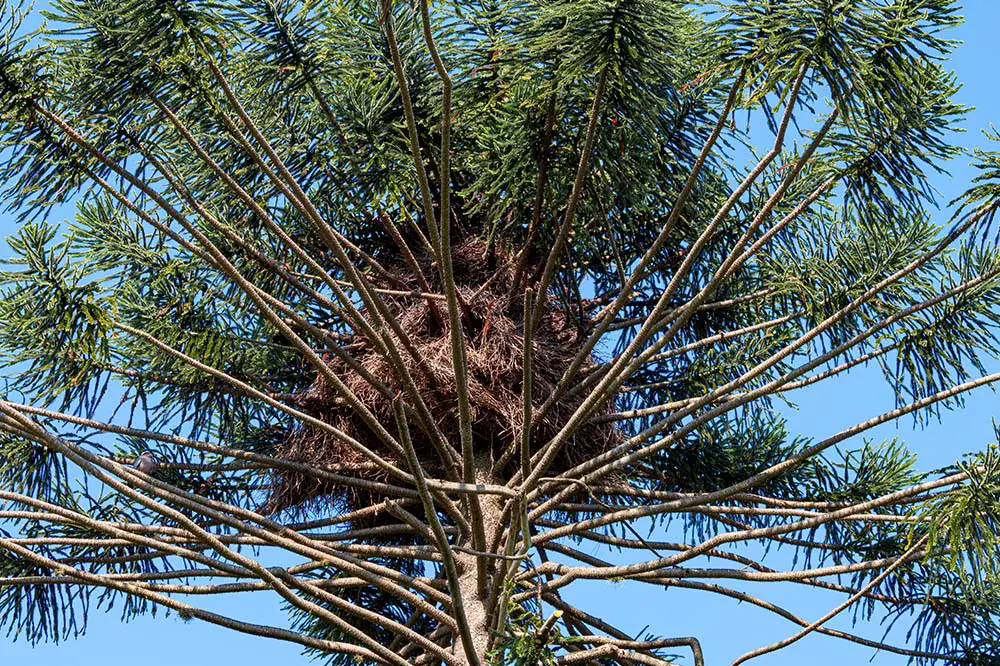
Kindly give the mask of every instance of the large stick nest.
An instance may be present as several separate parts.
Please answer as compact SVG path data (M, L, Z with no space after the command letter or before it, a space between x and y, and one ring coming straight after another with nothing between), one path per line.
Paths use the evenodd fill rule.
M474 452L499 460L509 448L519 446L523 425L523 289L511 291L515 262L511 252L489 246L475 238L455 245L452 255L454 274L465 310L463 315ZM413 357L399 345L399 353L442 433L459 449L458 405L445 301L406 297L385 297L386 303L437 380L435 387ZM551 296L532 338L532 402L537 413L582 346L577 323L570 320ZM288 510L306 511L332 507L346 512L380 504L385 498L376 493L343 486L305 474L282 471L272 477L265 510L271 513ZM288 431L279 444L276 455L283 459L368 480L390 481L387 475L357 451L329 434L307 425ZM298 408L338 428L402 469L408 469L320 375L297 399ZM623 440L613 422L590 422L578 429L555 458L547 474L556 474L611 449ZM325 357L328 365L390 432L395 432L393 403L342 360L332 355ZM393 368L363 335L356 335L345 344L359 364L396 394L407 396ZM583 392L564 397L531 432L531 448L535 452L558 432L584 399ZM425 472L442 479L445 469L427 434L411 419L410 430L414 447ZM400 283L418 291L413 271L397 267L397 285L379 284L399 290ZM417 258L432 288L441 293L436 270L428 257ZM520 464L516 453L499 473L509 479ZM580 373L583 377L594 364L590 360ZM611 404L602 406L600 413L611 411Z

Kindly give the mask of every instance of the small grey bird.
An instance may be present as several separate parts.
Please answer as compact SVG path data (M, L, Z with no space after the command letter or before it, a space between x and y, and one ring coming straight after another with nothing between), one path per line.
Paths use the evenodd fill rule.
M136 461L136 468L141 472L148 475L154 471L156 467L156 462L153 456L150 452L146 451L139 455Z

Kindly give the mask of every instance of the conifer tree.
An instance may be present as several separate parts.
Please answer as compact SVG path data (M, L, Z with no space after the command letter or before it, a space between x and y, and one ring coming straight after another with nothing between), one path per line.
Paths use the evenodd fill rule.
M0 622L11 639L60 640L84 632L88 613L114 606L127 618L160 611L288 642L332 664L619 664L704 663L698 637L672 635L668 612L641 634L563 598L575 580L628 581L737 599L788 619L789 639L746 653L736 664L817 633L904 655L919 663L993 664L1000 658L998 615L1000 452L992 448L928 474L900 441L871 442L865 431L903 417L923 421L1000 378L985 366L996 355L1000 266L994 219L1000 200L1000 153L978 151L981 174L959 200L940 206L928 179L961 153L952 135L964 113L947 59L959 10L951 0L486 0L53 0L34 11L6 0L0 22L0 201L19 222L0 282L0 351L5 369L0 415ZM868 365L879 369L898 399L869 420L817 440L789 430L781 414L797 391ZM266 626L201 608L202 595L268 594L289 612L286 626ZM783 606L779 582L836 591L842 602L821 618L799 617ZM884 618L911 627L904 643L863 636ZM825 626L845 611L859 620L858 635ZM45 12L42 29L23 28L27 11ZM751 596L738 581L775 582Z

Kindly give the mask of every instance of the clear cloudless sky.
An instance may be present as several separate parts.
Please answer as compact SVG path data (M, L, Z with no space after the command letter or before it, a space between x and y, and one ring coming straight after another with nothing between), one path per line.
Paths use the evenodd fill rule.
M307 664L297 645L244 635L195 621L186 623L175 615L139 618L123 625L116 608L106 613L92 607L86 636L57 645L30 645L0 637L0 665L15 664L94 666L177 666L221 666L227 664ZM794 634L798 627L754 607L703 593L630 584L585 584L571 595L584 607L635 634L644 629L666 636L697 635L702 641L708 666L727 664L746 651ZM966 0L962 5L966 23L949 36L962 41L953 55L952 65L964 87L958 96L960 102L975 107L961 125L966 132L955 137L958 142L969 147L983 144L982 129L1000 123L1000 88L996 74L1000 63L1000 0ZM891 408L895 397L875 369L863 368L833 382L820 384L792 397L798 407L788 412L790 431L818 439ZM866 433L875 439L899 436L920 456L920 467L929 470L955 461L964 453L981 449L994 439L992 417L1000 415L1000 398L989 389L970 395L964 409L948 412L925 428L915 430L909 419ZM872 662L880 666L903 666L905 658L814 634L787 649L754 660L761 666L779 666L804 663L819 666ZM812 622L843 600L843 595L803 591L792 586L758 585L756 591ZM207 603L210 608L251 621L280 625L286 620L276 595L256 594ZM945 202L962 192L975 174L965 157L950 163L950 174L934 180ZM878 640L883 627L860 624L856 632ZM0 214L0 235L7 236L16 228L13 220ZM830 623L832 627L851 630L850 612ZM897 628L889 635L905 643L904 631ZM946 222L947 213L941 212L938 221ZM681 663L692 663L685 654Z

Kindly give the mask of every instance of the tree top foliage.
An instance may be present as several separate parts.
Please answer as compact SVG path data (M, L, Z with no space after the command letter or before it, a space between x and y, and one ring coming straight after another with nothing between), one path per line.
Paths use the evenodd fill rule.
M90 604L131 617L160 610L292 643L339 664L661 663L681 647L702 664L698 638L671 636L669 622L640 636L562 598L561 590L580 578L688 588L756 604L802 629L787 640L741 656L738 664L816 631L928 663L994 664L1000 656L997 608L1000 459L995 447L927 473L902 442L865 440L867 429L906 416L924 422L999 377L986 371L997 352L999 265L994 217L1000 202L1000 154L985 147L973 155L981 173L957 201L940 201L930 181L963 153L954 140L964 115L948 60L960 11L952 0L526 0L469 2L310 0L54 0L35 10L8 1L0 12L0 203L19 222L0 281L0 354L6 373L0 413L0 623L14 639L60 640L83 632ZM799 389L872 365L893 389L897 403L863 423L835 434L789 432L781 412ZM818 622L728 585L744 579L837 590L845 601ZM271 593L289 608L287 627L263 627L190 604L191 594ZM869 619L908 626L904 641L863 635ZM861 626L857 635L824 626L847 609ZM29 11L46 19L36 31L23 28Z

